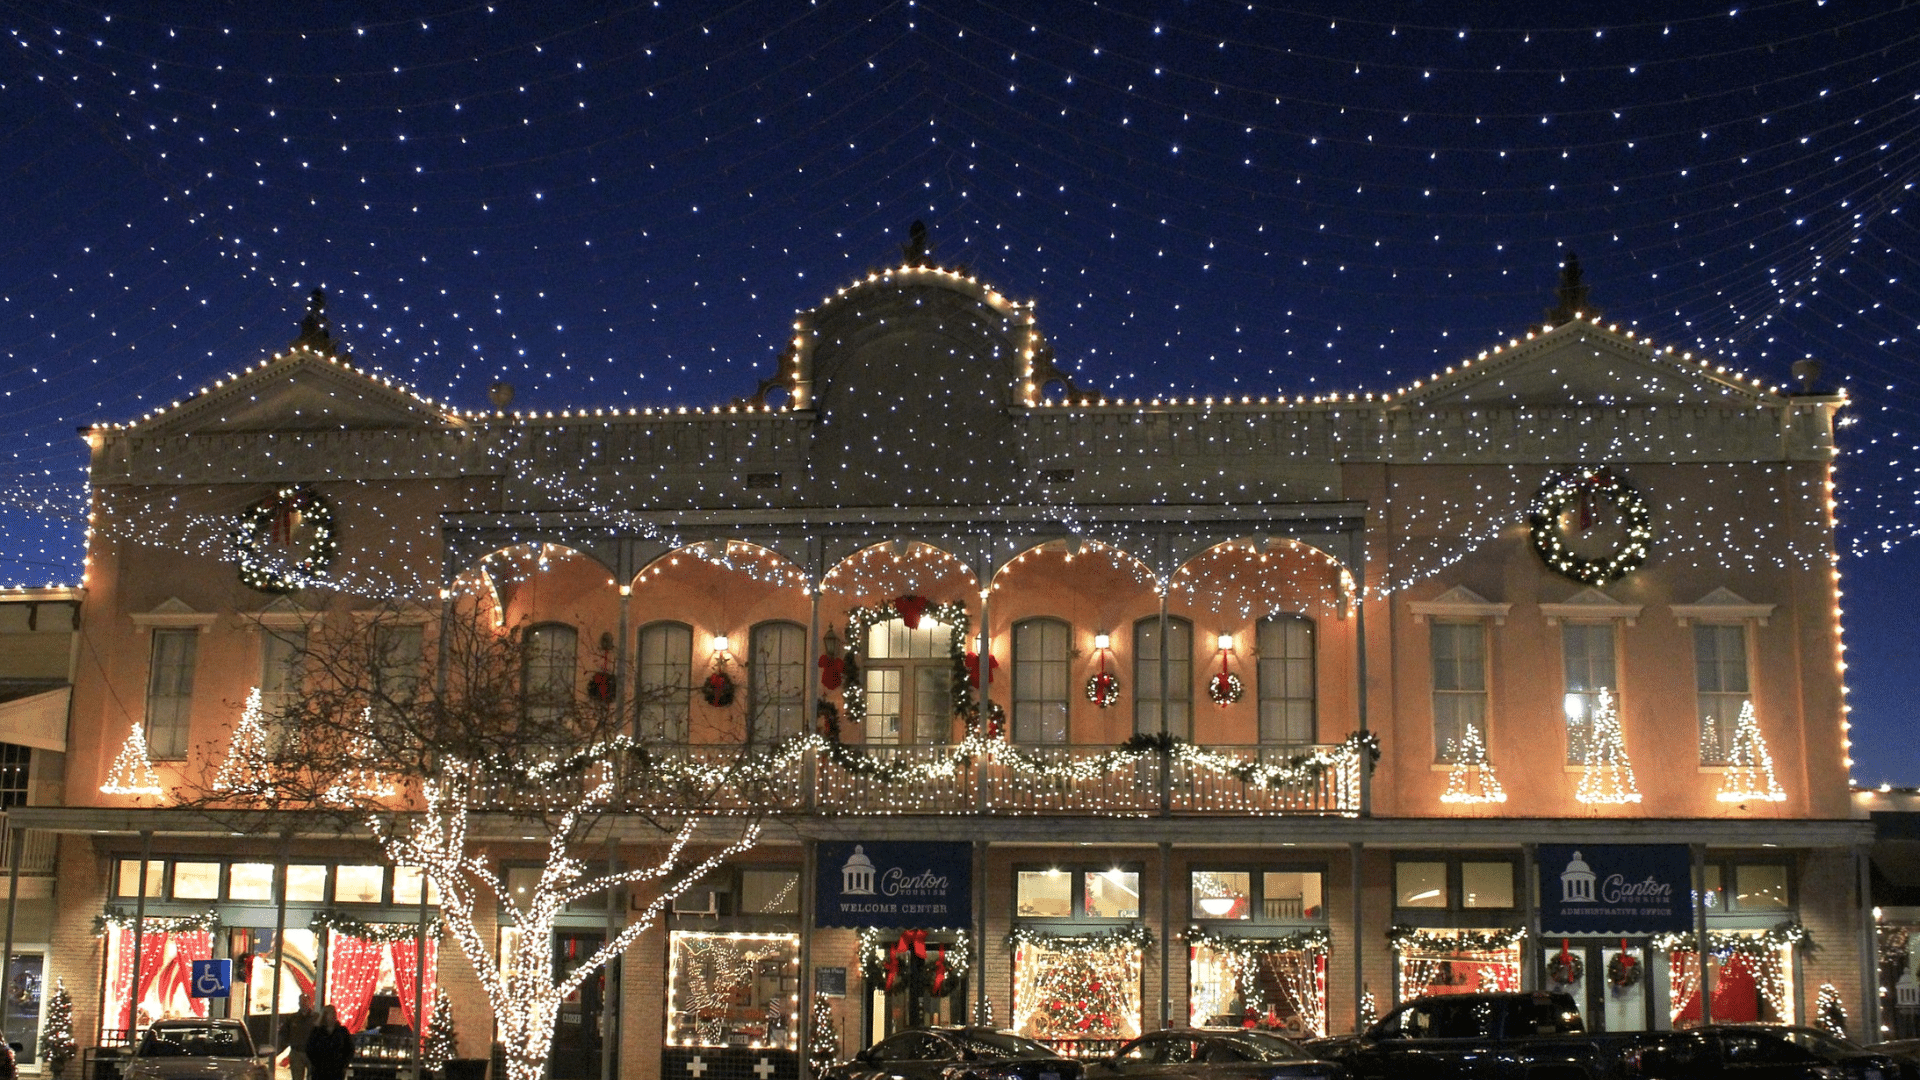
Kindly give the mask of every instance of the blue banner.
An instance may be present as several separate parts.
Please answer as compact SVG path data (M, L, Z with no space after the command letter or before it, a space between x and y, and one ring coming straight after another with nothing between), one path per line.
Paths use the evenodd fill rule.
M972 923L971 844L963 843L880 842L858 843L822 842L817 848L816 923L819 927L926 929L965 929Z
M1542 845L1537 850L1541 907L1541 926L1544 936L1575 934L1640 935L1693 930L1694 914L1690 849L1685 844L1645 845Z

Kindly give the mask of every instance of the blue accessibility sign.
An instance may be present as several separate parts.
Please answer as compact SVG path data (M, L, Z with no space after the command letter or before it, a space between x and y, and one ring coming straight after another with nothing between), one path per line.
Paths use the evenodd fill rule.
M225 998L230 996L231 978L231 959L211 959L191 961L190 996L197 998Z

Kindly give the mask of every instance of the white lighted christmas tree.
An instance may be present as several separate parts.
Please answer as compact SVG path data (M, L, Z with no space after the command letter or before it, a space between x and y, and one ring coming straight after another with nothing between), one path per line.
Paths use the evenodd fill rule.
M77 1042L74 1035L71 997L62 980L56 983L56 990L49 1000L45 1025L42 1032L40 1049L42 1058L52 1076L59 1078L78 1052Z
M445 994L436 994L426 1035L421 1049L422 1063L427 1070L436 1074L443 1073L448 1062L457 1057L457 1038L450 1001Z
M816 991L812 1007L812 1027L807 1043L806 1052L813 1072L817 1075L836 1062L840 1056L840 1039L833 1021L832 998L828 993Z
M1465 725L1463 736L1454 746L1453 761L1446 790L1441 797L1441 802L1467 804L1506 802L1507 796L1498 780L1477 726L1470 723Z
M1642 799L1628 756L1614 700L1610 691L1603 687L1599 692L1589 735L1584 775L1577 788L1576 798L1583 803L1602 804L1639 803Z
M108 776L100 789L102 793L122 795L161 795L162 790L158 777L152 765L141 721L135 720L128 736L110 768Z
M214 781L214 790L270 799L273 793L261 691L256 687L250 691L241 719L231 738L227 755Z
M1736 727L1725 773L1717 799L1724 802L1784 801L1785 794L1776 777L1771 756L1759 727L1751 700L1743 704Z

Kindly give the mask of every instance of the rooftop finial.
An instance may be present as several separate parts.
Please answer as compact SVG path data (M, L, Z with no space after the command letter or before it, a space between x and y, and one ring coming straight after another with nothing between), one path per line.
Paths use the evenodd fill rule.
M928 228L922 220L916 220L911 223L909 230L909 242L902 247L905 265L917 267L930 265L931 246L928 241Z
M336 346L330 331L330 324L325 312L326 300L324 289L316 288L309 295L306 313L300 323L300 332L295 344L308 346L320 352L332 352Z
M1571 321L1577 316L1591 319L1602 313L1589 302L1589 288L1583 281L1582 271L1577 255L1570 250L1562 264L1559 284L1556 291L1556 305L1546 310L1545 319L1549 325L1559 325Z

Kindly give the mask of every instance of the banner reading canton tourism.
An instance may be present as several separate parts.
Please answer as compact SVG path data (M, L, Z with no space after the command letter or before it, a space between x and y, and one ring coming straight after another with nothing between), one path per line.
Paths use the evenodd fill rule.
M1538 849L1542 932L1549 937L1558 934L1587 934L1629 935L1692 931L1694 919L1690 853L1687 845L1542 845Z
M871 842L867 843L820 843L817 856L816 925L823 927L953 928L962 930L971 924L971 845L964 843Z

